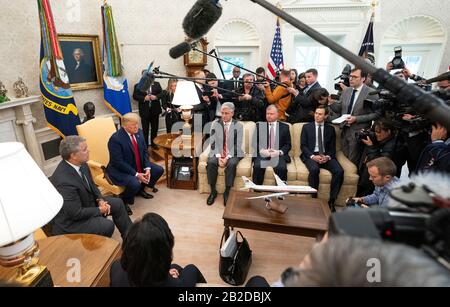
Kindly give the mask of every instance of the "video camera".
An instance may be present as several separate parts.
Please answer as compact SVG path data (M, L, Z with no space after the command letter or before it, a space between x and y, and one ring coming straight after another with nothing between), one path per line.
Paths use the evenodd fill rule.
M362 130L355 132L355 138L360 141L367 140L369 137L373 144L377 143L377 141L375 133L372 129L362 129Z
M404 120L403 118L405 114L415 115L416 111L409 103L402 100L388 90L378 90L380 91L371 92L369 96L379 95L378 100L368 99L364 100L364 104L369 106L372 110L380 112L382 117L392 126L402 132L407 133L422 130L430 129L432 122L426 118L421 116L417 116L413 119L409 120Z
M400 46L394 48L395 55L392 61L391 62L393 65L393 70L400 69L405 69L405 64L402 58L402 47Z
M342 82L345 86L350 87L350 76L352 68L350 64L347 64L344 68L340 76L335 79L336 80L340 79L340 81L339 82L335 84L335 90L339 91L341 92L342 90L340 85Z
M450 200L440 197L425 185L419 186L411 182L409 185L402 186L391 191L390 197L399 203L402 207L385 209L368 209L348 208L342 212L334 214L330 217L329 232L330 236L343 235L364 238L380 239L399 243L403 243L422 249L450 270Z

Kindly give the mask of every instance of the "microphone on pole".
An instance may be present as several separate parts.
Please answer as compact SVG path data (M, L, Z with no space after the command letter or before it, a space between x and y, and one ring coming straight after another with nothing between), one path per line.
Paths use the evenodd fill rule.
M222 7L219 2L219 0L198 0L185 17L183 21L183 29L188 38L185 42L179 44L170 49L169 54L173 59L177 59L192 50L191 43L196 41L205 35L218 20L221 16L222 12Z
M188 13L184 19L183 24L183 28L186 35L193 40L197 40L204 36L218 20L222 14L222 7L218 0L198 0L191 9Z
M191 51L192 48L190 43L186 42L184 42L177 45L170 49L169 54L173 59L176 59Z

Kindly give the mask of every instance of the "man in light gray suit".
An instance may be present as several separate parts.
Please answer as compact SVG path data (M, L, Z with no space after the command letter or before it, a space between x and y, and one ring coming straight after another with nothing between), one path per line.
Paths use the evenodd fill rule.
M364 102L373 90L364 84L367 74L368 73L362 72L360 68L356 68L351 71L350 78L350 87L344 90L339 101L337 102L331 101L330 104L331 109L339 116L347 114L349 115L347 121L342 124L342 148L345 156L351 160L355 165L359 165L361 155L362 147L359 141L355 136L355 133L363 129L367 129L371 127L373 121L377 119L380 115L379 113L375 112L370 104ZM372 95L369 97L372 101L378 99L378 95Z
M233 119L235 107L233 103L227 102L222 105L221 110L221 119L213 122L210 137L211 151L208 158L207 167L208 182L211 187L211 193L207 201L207 205L212 205L217 197L216 185L219 167L224 169L226 189L224 193L224 205L226 206L230 190L233 186L236 175L236 169L239 162L244 156L242 148L244 134L243 125L239 122Z

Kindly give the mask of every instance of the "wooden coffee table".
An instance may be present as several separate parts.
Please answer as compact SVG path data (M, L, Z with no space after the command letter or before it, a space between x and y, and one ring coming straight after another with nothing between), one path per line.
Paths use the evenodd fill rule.
M225 227L232 227L258 230L262 231L282 233L301 236L312 237L320 239L328 230L329 218L331 214L329 207L324 201L317 199L312 199L293 196L287 196L284 201L276 200L289 206L285 214L282 214L266 209L264 199L248 200L248 197L262 196L269 193L260 193L238 192L232 191L223 216Z

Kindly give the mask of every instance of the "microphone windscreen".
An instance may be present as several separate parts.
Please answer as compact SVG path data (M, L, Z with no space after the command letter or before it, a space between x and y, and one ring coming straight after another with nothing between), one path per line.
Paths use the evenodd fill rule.
M187 43L188 42L183 42L170 49L169 54L171 58L176 59L182 56L191 50L191 44Z
M218 20L222 13L222 7L217 0L198 0L191 9L186 16L183 22L183 28L187 36L192 39L195 40L199 39L205 35Z
M154 77L153 74L146 72L142 77L139 82L137 87L140 91L145 92L147 92L154 81Z

